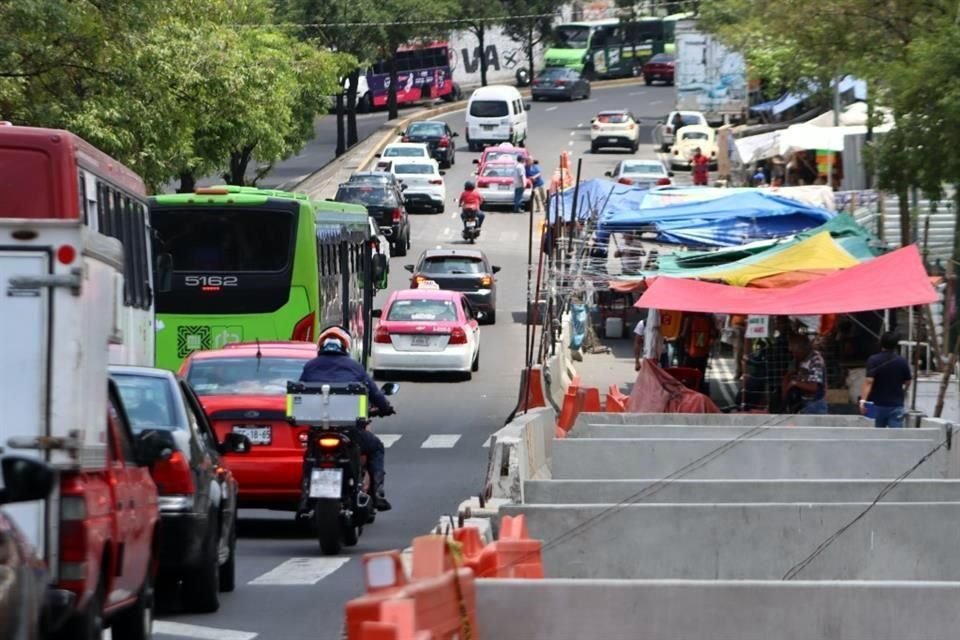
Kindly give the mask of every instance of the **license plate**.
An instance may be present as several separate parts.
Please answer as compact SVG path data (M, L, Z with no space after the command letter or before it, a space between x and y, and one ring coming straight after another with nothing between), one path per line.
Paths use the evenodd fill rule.
M502 191L507 191L512 189L511 185L505 184L498 184L497 188Z
M253 445L270 445L272 441L272 431L270 426L252 425L234 425L233 432L246 436Z
M465 224L466 229L471 229L476 227L477 225L476 221L474 220L468 220Z
M616 143L618 140L618 138L612 137L611 138L607 138L607 142L610 143Z
M411 342L412 346L429 346L431 342L429 336L413 336Z
M496 125L481 125L482 129L487 130L494 130L496 127Z
M342 469L313 469L311 472L309 494L309 498L339 498L341 495L342 483Z

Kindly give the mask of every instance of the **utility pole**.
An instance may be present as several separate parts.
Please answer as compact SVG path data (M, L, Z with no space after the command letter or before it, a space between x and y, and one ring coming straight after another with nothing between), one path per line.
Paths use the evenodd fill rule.
M344 97L342 91L336 95L335 104L337 127L337 138L336 143L335 156L339 157L344 154L346 149L344 125Z

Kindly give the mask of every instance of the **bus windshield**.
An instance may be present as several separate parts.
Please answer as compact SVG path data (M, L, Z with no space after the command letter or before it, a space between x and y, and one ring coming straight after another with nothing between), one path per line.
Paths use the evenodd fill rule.
M578 26L567 25L558 27L554 30L555 48L560 49L586 49L588 46L591 27L583 26Z

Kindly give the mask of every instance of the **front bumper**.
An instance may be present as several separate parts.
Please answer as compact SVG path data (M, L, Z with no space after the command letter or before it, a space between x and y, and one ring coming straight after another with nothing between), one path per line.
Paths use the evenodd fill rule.
M512 205L514 201L514 189L501 189L480 188L476 189L483 199L485 204L498 205ZM532 190L528 188L524 190L523 197L523 202L527 203L530 201Z
M422 371L454 371L463 372L471 370L473 354L471 345L449 345L441 351L432 352L418 351L398 351L391 345L374 343L371 355L371 368L375 370Z
M404 192L405 205L413 206L417 206L438 207L443 205L444 201L444 197L442 193L423 191L413 191L409 189Z

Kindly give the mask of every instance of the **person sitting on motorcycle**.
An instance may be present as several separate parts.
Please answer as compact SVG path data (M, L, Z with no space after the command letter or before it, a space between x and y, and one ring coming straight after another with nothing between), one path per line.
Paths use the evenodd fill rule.
M318 356L306 363L300 377L300 382L325 383L342 383L357 382L365 384L370 400L376 408L379 416L387 416L395 414L395 410L361 364L350 357L351 335L341 327L334 325L323 330L318 337ZM381 440L374 434L366 429L352 428L347 435L358 442L362 453L367 456L368 465L373 481L373 493L375 497L377 511L387 511L392 508L385 496L385 449Z
M481 208L483 201L482 196L476 191L474 183L469 180L465 182L464 190L459 197L458 204L461 208L461 218L465 224L467 212L472 211L478 220L477 229L481 228L485 218L485 215Z

